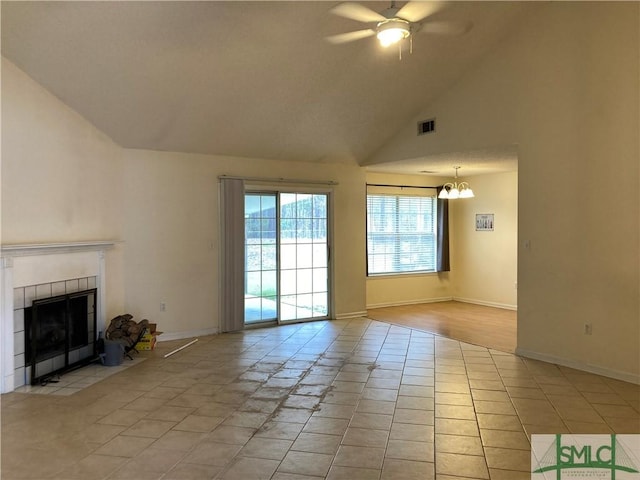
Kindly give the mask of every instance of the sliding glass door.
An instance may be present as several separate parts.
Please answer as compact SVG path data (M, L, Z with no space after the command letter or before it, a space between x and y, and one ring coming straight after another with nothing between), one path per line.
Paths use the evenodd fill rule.
M280 302L280 321L286 321L324 317L328 317L328 263L327 218L327 194L281 193L280 198L280 285L281 289Z
M270 193L246 193L245 198L245 324L258 323L278 319L278 312L277 247L278 241L277 214L277 195Z
M312 319L328 318L329 314L329 288L328 193L270 192L245 193L245 324L276 322L282 323Z

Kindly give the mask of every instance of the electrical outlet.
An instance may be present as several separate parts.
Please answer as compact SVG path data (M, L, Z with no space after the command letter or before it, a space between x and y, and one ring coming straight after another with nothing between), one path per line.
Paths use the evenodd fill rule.
M590 323L585 323L584 326L584 334L587 335L592 335L592 324Z
M160 304L160 310L161 312L165 312L166 310L166 303L162 302Z

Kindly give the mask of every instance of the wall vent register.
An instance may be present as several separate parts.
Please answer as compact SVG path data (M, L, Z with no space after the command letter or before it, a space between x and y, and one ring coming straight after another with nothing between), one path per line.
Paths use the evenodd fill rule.
M435 130L435 118L433 119L426 120L424 121L418 122L418 135L422 135L434 132Z

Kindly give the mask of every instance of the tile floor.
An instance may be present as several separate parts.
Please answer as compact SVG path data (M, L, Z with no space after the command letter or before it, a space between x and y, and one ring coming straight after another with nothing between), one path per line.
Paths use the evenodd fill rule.
M145 357L137 356L131 360L127 359L120 365L107 368L99 364L91 364L57 377L57 381L52 381L38 385L23 385L14 390L19 393L30 393L50 395L71 395L110 376L120 372L145 360Z
M187 342L160 342L155 351L140 354L147 360L68 395L36 395L16 392L2 396L1 479L108 479L167 480L212 479L237 480L364 479L511 480L530 479L530 433L640 433L640 386L536 361L365 318L300 324L200 338L197 343L165 359L162 355Z

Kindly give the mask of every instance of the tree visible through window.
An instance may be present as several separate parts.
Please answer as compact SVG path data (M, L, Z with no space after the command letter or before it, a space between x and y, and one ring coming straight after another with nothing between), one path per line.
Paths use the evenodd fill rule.
M367 194L367 275L419 272L430 272L436 270L436 196L420 196L377 194Z

